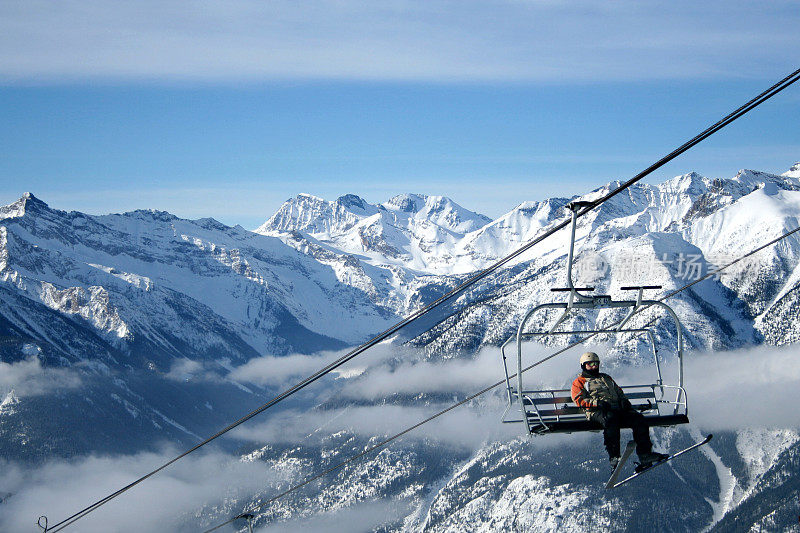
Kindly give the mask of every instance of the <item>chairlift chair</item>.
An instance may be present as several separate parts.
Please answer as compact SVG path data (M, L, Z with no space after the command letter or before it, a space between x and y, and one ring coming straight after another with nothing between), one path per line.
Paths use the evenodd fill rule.
M577 216L578 211L591 203L576 201L565 206L572 212L570 248L567 263L567 288L551 288L552 292L568 292L567 301L541 304L534 307L525 314L515 334L509 337L503 344L501 350L506 380L508 404L502 416L503 423L522 423L528 435L590 431L602 431L600 423L588 420L582 410L573 403L569 389L540 390L525 389L523 381L523 347L525 341L560 336L606 334L615 336L626 335L646 335L652 352L656 376L655 383L621 386L633 407L642 413L650 426L669 426L688 423L688 401L683 382L683 340L680 320L672 308L663 302L643 299L644 290L660 289L660 286L624 286L620 290L637 292L636 300L614 300L608 295L589 295L595 288L575 288L572 279L572 272ZM648 328L625 328L631 318L642 309L652 306L662 309L674 322L676 329L678 368L677 382L670 384L664 383L653 331ZM570 314L588 310L610 309L627 307L628 313L615 328L608 330L563 330L558 328ZM547 331L527 331L526 326L535 314L550 309L564 310ZM517 350L517 371L515 381L509 374L505 348L515 339ZM522 419L507 419L514 403L518 404ZM545 362L549 357L538 362Z

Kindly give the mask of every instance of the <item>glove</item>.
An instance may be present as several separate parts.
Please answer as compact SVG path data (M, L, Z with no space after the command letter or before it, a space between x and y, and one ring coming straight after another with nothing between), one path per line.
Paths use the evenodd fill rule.
M611 405L607 401L603 400L597 400L596 403L596 408L603 411L608 411L611 409Z

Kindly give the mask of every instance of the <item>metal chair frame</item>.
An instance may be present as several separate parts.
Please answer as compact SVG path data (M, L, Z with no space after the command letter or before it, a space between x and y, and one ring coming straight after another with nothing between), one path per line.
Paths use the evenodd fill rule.
M564 422L562 412L569 418L569 431L600 430L587 421L586 425L576 424L575 414L577 407L553 410L553 414L544 415L539 408L539 404L552 403L555 407L556 393L570 392L563 390L541 390L525 391L523 384L523 370L522 349L523 341L530 338L569 335L607 334L611 335L638 334L647 335L655 363L657 378L655 383L645 385L623 386L623 390L650 388L655 402L654 406L644 410L654 414L645 415L651 425L669 425L688 422L688 400L684 386L682 326L677 315L669 305L656 300L643 299L643 290L661 288L656 286L621 287L622 290L637 290L636 300L614 300L608 295L584 295L578 291L591 292L595 288L576 288L573 283L572 276L577 214L588 202L571 202L567 207L572 213L571 237L567 266L567 287L550 289L556 292L570 292L566 302L540 304L526 313L520 323L515 335L510 336L502 345L501 351L506 379L508 404L502 416L502 421L508 423L524 422L529 435L560 431L557 425ZM649 328L624 328L630 319L643 308L652 306L662 309L674 322L677 334L678 375L676 384L664 384L654 333ZM571 313L577 310L608 309L629 308L628 313L613 330L556 330ZM538 312L551 309L563 309L562 313L548 331L525 331L527 323ZM517 361L516 388L512 384L508 369L506 347L516 339ZM506 420L515 399L519 404L522 420ZM671 406L672 414L662 415L660 406ZM674 400L665 398L668 391L675 391ZM645 398L639 393L632 393L638 398ZM649 405L651 396L647 395ZM547 399L548 394L552 400Z

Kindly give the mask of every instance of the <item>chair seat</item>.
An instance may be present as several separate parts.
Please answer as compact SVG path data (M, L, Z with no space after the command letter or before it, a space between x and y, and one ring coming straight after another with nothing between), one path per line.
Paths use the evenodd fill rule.
M590 431L603 431L602 425L594 421L589 420L585 418L572 420L563 420L550 422L545 421L546 426L542 425L536 416L528 417L532 420L531 432L540 434L549 433L566 433ZM670 426L689 423L688 415L683 414L671 415L647 416L644 417L649 426ZM623 425L622 428L630 428L630 425Z

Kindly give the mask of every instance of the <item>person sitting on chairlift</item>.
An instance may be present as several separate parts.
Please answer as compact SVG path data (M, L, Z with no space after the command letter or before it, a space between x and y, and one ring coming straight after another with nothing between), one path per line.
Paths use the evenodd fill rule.
M600 359L595 352L586 352L580 357L581 373L572 383L571 396L576 405L584 411L588 419L599 423L603 426L604 443L613 471L620 461L620 427L632 427L638 457L642 466L647 466L658 461L665 459L667 455L653 452L649 432L649 427L644 416L634 409L622 390L610 376L599 372Z

